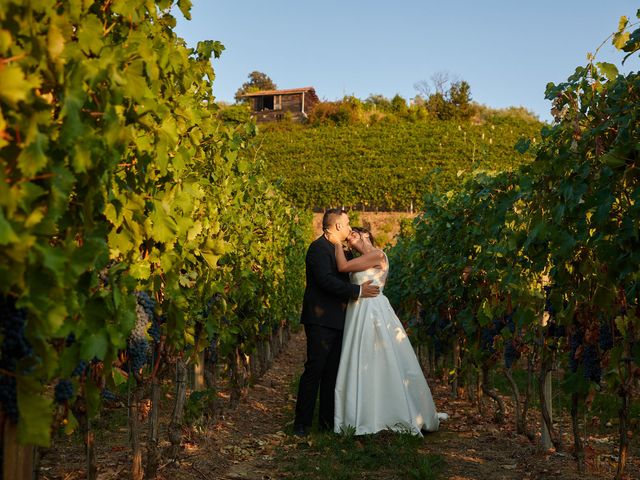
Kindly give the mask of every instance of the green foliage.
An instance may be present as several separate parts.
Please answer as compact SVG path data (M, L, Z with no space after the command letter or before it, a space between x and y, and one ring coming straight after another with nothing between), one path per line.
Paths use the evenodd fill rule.
M416 115L415 119L407 118L392 122L386 118L371 124L354 121L358 113L352 104L320 104L314 111L311 120L334 114L337 121L325 124L321 122L316 126L284 125L261 125L259 153L264 156L267 174L273 179L282 179L282 189L295 205L306 208L323 209L328 206L341 205L356 208L395 210L421 209L423 196L426 191L447 190L459 184L458 172L484 168L510 170L533 159L532 153L522 156L515 153L514 146L521 137L533 143L539 139L540 123L534 120L525 120L499 115L487 116L482 124L474 124L469 122L425 120L418 117L415 109L408 109L406 116Z
M237 91L234 97L236 102L240 102L244 100L242 95L249 93L265 90L273 90L277 89L277 85L273 82L269 76L262 72L254 71L248 75L248 81L242 84L242 85Z
M210 390L194 391L190 393L186 401L184 409L184 420L187 425L195 425L201 423L211 414L212 407L219 400L215 389L208 389Z
M101 388L119 383L118 360L136 320L136 289L150 292L159 302L158 312L167 318L161 329L168 349L198 353L215 338L222 352L240 344L246 352L282 322L296 317L301 296L307 217L288 206L274 186L262 178L261 165L250 156L256 126L247 123L221 124L211 88L214 74L209 57L220 55L224 47L218 42L201 42L192 50L174 33L175 19L169 13L172 1L86 3L79 0L28 2L8 0L0 11L0 242L0 294L16 297L19 306L28 309L27 337L34 350L33 358L22 360L28 367L16 371L20 415L18 426L23 442L47 445L54 413L47 384L68 377L81 360L101 364L80 381L79 390L95 413ZM210 298L220 297L207 316L202 313ZM177 7L187 16L191 2L180 0ZM65 341L71 333L76 341Z
M445 352L455 343L463 346L462 369L496 368L507 345L534 358L558 360L565 375L564 390L583 399L591 392L605 391L627 399L634 394L635 372L640 361L637 345L640 322L640 223L640 175L638 171L638 130L640 126L640 73L633 72L623 77L614 65L592 61L584 67L578 67L565 83L547 85L547 98L553 101L554 125L543 128L541 145L534 149L535 160L510 173L475 172L464 179L460 188L443 193L428 193L424 199L425 212L406 232L390 254L391 263L397 266L385 290L406 320L415 324L420 339L437 351ZM626 33L623 20L613 43L631 53L637 53L640 47L633 42L640 32ZM520 142L519 151L530 149L529 142ZM609 346L604 342L607 328L611 330ZM620 408L621 420L629 413ZM547 326L541 320L547 316L551 319ZM623 428L621 442L627 439Z

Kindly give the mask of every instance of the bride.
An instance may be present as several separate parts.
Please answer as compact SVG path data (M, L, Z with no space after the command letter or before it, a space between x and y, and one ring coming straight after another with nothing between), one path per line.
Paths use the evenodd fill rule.
M355 430L356 435L369 434L388 429L420 435L424 432L436 431L439 427L439 420L446 418L446 414L437 414L431 393L409 340L402 325L382 291L388 274L388 259L383 251L376 248L373 237L367 229L355 227L347 238L348 247L360 253L358 257L347 261L341 242L334 238L329 238L335 246L336 259L339 272L351 272L351 282L359 284L369 280L380 286L381 295L371 298L361 298L348 304L341 356L335 391L335 406L334 429L336 433Z

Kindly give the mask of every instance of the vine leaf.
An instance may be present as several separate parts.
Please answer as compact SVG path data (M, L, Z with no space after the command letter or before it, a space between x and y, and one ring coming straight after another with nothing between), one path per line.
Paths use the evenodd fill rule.
M14 231L11 225L4 216L2 209L0 209L0 245L6 245L10 243L14 243L18 241L18 237Z
M17 397L18 407L20 412L28 412L28 415L21 415L18 425L18 437L22 443L32 444L44 447L49 447L50 443L50 432L53 415L52 402L50 398L45 397L40 393L33 393L41 391L41 386L39 380L35 378L19 377L17 380Z

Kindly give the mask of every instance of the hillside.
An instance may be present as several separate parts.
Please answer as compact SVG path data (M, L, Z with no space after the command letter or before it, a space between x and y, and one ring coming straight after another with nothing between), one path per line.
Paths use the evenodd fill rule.
M281 179L284 192L297 206L319 210L332 206L342 206L366 210L405 211L419 209L423 192L435 188L449 189L455 186L459 171L470 171L478 168L508 170L532 159L532 154L522 155L513 148L519 139L539 139L542 123L535 120L506 114L494 114L480 123L455 120L407 120L399 119L383 120L370 125L359 123L342 125L330 124L307 126L284 122L277 124L260 124L255 153L265 161L265 172L271 179Z

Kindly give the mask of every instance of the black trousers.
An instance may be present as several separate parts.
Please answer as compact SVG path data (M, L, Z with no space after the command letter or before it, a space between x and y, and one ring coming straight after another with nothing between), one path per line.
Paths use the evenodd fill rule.
M307 342L307 359L304 367L304 371L300 379L295 414L295 425L301 425L307 427L311 426L318 390L320 391L319 402L319 429L324 430L333 430L334 420L334 407L335 403L334 394L342 344L343 331L317 325L305 325L305 330Z

